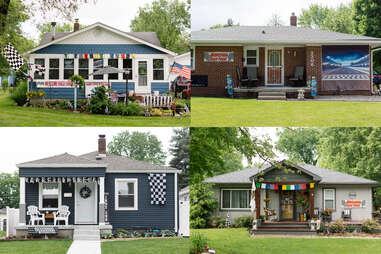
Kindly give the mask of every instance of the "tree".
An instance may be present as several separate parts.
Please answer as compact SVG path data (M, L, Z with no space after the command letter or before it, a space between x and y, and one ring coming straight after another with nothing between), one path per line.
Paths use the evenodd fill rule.
M285 128L277 133L279 138L276 145L277 149L282 152L286 155L292 160L294 160L308 164L316 165L318 160L318 149L320 134L321 130L314 128Z
M209 218L217 207L217 201L214 197L214 193L212 191L212 184L199 183L197 184L192 184L190 187L190 228L205 228L207 224Z
M329 30L335 32L349 33L349 34L353 33L352 9L351 4L341 4L335 8L330 8L327 6L316 4L309 5L309 9L302 9L302 12L298 19L298 24L303 27L314 28L312 29Z
M3 208L7 207L7 206L11 208L18 208L19 206L19 177L17 173L12 174L6 173L1 173L0 176L0 209Z
M183 128L177 129L173 129L173 134L171 140L171 145L169 151L173 157L169 163L170 166L182 171L179 175L179 188L183 188L189 185L189 166L190 160L189 162L190 154L189 147L190 141L189 132L189 128Z
M147 132L139 132L135 131L131 133L128 131L124 131L113 137L113 140L108 144L108 148L109 152L113 154L126 156L132 159L142 161L149 162L160 165L164 165L166 156L162 149L162 145L156 136L151 134Z
M39 26L38 28L40 32L39 38L40 40L41 41L46 33L51 33L52 31L52 27L50 21L49 23L45 23ZM73 31L73 27L71 24L65 23L57 23L55 27L55 32L71 32ZM80 29L81 29L85 26L81 24L80 25Z
M284 25L284 23L281 19L280 15L276 13L274 13L267 22L267 23L268 26L272 26L279 27Z
M228 19L226 24L217 24L213 26L212 26L208 29L216 29L228 27L239 26L241 25L238 23L234 24L234 22L232 18L230 18Z
M145 5L144 7L140 7L137 15L131 22L130 29L134 32L156 32L159 40L162 46L177 53L184 53L190 50L189 40L185 40L184 38L189 38L190 20L190 0L186 2L181 2L178 0L156 0L149 4Z

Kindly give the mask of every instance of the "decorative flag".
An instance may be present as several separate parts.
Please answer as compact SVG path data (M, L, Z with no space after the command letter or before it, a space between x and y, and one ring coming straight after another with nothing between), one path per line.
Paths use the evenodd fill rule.
M4 49L3 52L4 56L8 62L11 68L15 71L19 70L24 64L24 60L23 59L18 53L11 43L8 43Z
M254 180L254 179L253 177L252 185L251 194L251 198L250 205L251 211L253 214L254 217L254 211L256 210L255 197L256 184Z
M278 184L274 184L274 190L278 190Z
M287 186L286 185L282 185L282 190L286 190L287 188Z
M266 184L262 183L261 187L262 189L266 189Z
M256 183L256 188L261 188L261 183Z
M190 67L186 66L188 65L183 65L181 74L184 78L189 79L191 79L191 71Z
M67 54L64 54L64 58L67 58Z
M270 189L270 184L266 184L266 189Z
M98 57L103 59L104 58L104 54L100 54L99 56L101 57Z
M314 183L310 183L310 188L313 189L314 187Z
M296 185L295 186L295 190L299 190L300 189L300 185L298 184Z
M164 173L150 173L148 177L149 182L150 186L151 196L151 204L154 205L164 205L166 201L166 174Z
M88 59L88 54L84 54L84 58L87 59Z
M270 184L270 189L273 190L274 190L274 184Z
M286 185L286 190L291 190L291 189L290 185Z
M45 67L44 67L40 65L35 65L35 71L38 75L42 76L45 72Z
M290 185L290 190L295 190L295 185Z
M182 65L175 62L174 62L171 67L170 72L173 72L180 73L181 75Z
M302 190L306 190L307 189L306 184L302 184Z
M124 59L126 58L126 55L125 54L121 54L121 58Z

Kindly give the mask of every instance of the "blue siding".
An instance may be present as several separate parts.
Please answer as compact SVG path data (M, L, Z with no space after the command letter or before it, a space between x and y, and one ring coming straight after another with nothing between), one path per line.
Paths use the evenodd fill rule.
M39 184L26 183L25 186L25 194L26 212L29 205L39 206ZM29 224L29 217L30 216L26 215L26 223Z
M124 82L112 82L111 85L111 89L117 92L118 93L125 93L126 91L125 92L126 83ZM135 91L135 83L133 82L128 82L128 87L129 91Z
M70 215L69 216L69 225L73 225L74 224L75 208L75 185L73 184L70 185L66 183L63 183L62 186L62 205L66 205L69 206ZM68 198L64 197L64 193L72 193L72 197L70 198Z
M65 177L65 176L69 177L73 176L78 177L100 177L105 176L105 168L21 168L20 167L19 172L20 177Z
M36 91L41 90L45 91L46 95L46 99L73 99L74 97L74 88L37 88L36 83L37 82L29 82L29 85L30 91ZM85 88L83 88L77 90L78 99L85 99Z
M148 178L148 174L144 173L107 173L105 180L105 192L109 193L108 201L109 221L114 229L120 228L129 229L174 229L175 213L174 209L175 205L174 194L174 174L167 174L167 201L165 205L150 205L150 188ZM115 178L138 178L138 211L115 211Z
M115 53L124 54L122 53L129 54L166 54L166 53L146 45L142 44L55 44L48 46L34 52L36 54L87 54L85 53L92 54L110 54Z
M168 93L169 89L169 83L167 82L155 83L157 82L152 82L151 85L151 93L153 93L155 91L159 91L160 94Z

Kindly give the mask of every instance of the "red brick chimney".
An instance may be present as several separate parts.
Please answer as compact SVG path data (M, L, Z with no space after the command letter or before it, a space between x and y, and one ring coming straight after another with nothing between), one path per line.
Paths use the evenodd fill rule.
M75 19L74 28L74 32L81 30L80 29L79 19Z
M294 11L291 15L290 20L290 26L297 26L297 15L296 17Z
M100 135L99 134L98 145L98 156L105 156L106 154L106 139L104 134Z

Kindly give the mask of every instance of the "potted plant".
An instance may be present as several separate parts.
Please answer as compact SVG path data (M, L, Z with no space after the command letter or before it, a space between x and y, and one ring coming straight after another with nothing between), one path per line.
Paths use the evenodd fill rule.
M308 206L308 199L301 195L296 198L296 204L300 207L302 211L299 215L299 220L302 222L306 221L306 213Z
M74 86L74 111L78 110L77 109L77 88L81 88L80 89L85 85L85 81L84 81L83 77L77 74L75 74L70 77L70 81L72 82L72 86Z
M332 210L330 209L325 209L322 213L322 218L324 222L330 222L332 219Z

